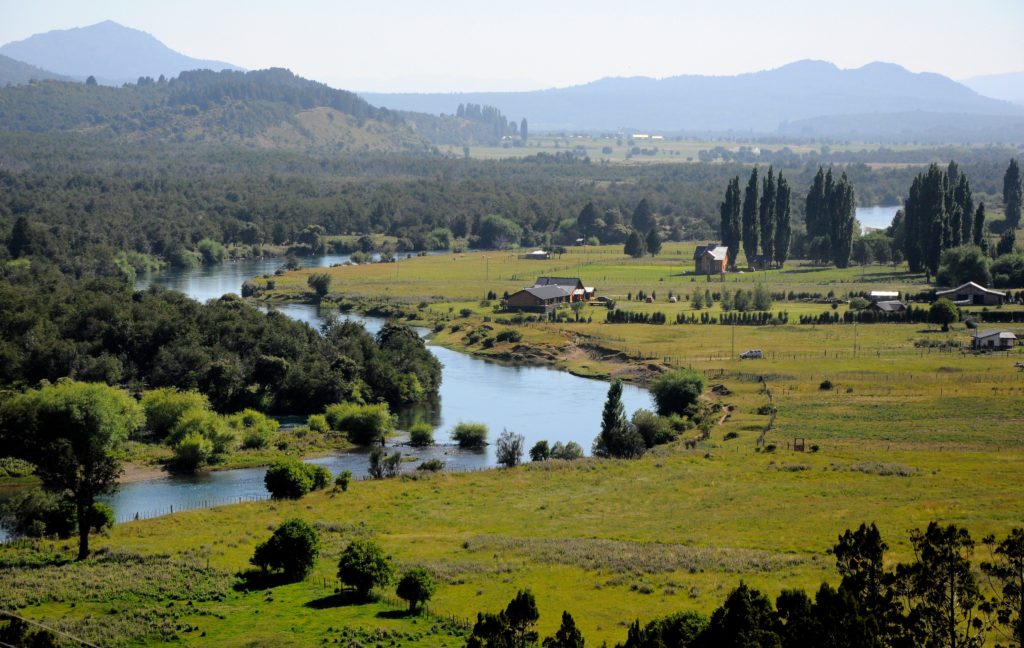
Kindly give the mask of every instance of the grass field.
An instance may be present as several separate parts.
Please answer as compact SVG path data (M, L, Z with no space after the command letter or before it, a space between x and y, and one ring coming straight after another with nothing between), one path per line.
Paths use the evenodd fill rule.
M667 296L722 289L722 283L690 275L692 246L672 244L656 259L630 260L616 248L580 248L547 262L525 261L507 253L472 253L330 269L332 300L397 304L425 324L441 325L434 341L473 353L553 363L582 374L646 377L672 366L692 366L725 388L707 396L728 407L729 415L694 450L676 442L635 461L589 460L528 465L513 469L355 483L347 494L317 492L297 502L250 503L121 525L95 546L173 561L162 595L141 596L123 567L85 576L84 583L118 581L120 587L85 587L53 597L29 597L37 580L57 577L63 567L8 570L0 603L100 639L109 628L172 628L167 636L148 630L137 638L155 643L176 634L191 645L315 645L354 638L368 645L461 645L465 640L437 618L409 619L387 604L345 605L332 595L336 558L351 537L372 535L400 566L424 565L441 580L431 611L464 619L503 607L519 588L532 587L541 610L541 635L554 631L562 609L571 611L590 645L624 640L628 622L686 609L710 612L741 579L773 596L786 587L816 588L822 580L836 581L828 549L843 530L871 520L879 525L896 561L910 558L908 531L934 520L965 525L976 539L1024 524L1024 373L1013 366L1024 354L975 355L920 345L970 339L961 324L946 334L926 325L798 325L798 314L831 311L830 305L783 301L772 307L790 313L790 325L770 326L605 324L603 307L589 306L580 314L593 322L535 323L514 327L524 335L519 343L468 343L467 331L492 335L508 327L483 299L488 291L513 292L542 275L578 275L627 309L692 313L691 302L667 303ZM230 573L245 568L254 548L278 522L297 515L320 527L325 548L314 574L302 583L245 593L230 588ZM785 270L727 276L724 286L826 294L886 288L915 293L927 289L921 277L883 265L837 270L790 263ZM267 301L297 298L308 292L305 270L278 277ZM772 453L755 443L770 419L758 410L769 403L766 384L779 417L764 438ZM764 360L739 361L734 354L749 347L765 350ZM658 293L653 305L624 300L638 290ZM795 452L790 445L799 437L817 451Z

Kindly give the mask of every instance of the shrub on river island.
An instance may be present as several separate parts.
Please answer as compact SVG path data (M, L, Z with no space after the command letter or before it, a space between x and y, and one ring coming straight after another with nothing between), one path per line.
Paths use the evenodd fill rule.
M385 403L369 405L362 405L354 403L338 403L328 407L325 414L331 429L345 433L350 441L358 445L370 445L374 443L382 443L385 437L393 432L395 423L394 419Z
M287 459L273 463L268 469L264 478L265 485L273 498L278 499L297 499L311 491L325 488L330 481L331 477L330 471L322 466L303 463L295 459Z
M487 443L488 427L482 423L459 422L454 429L452 433L452 438L457 442L460 447L465 448L478 449L484 447Z
M433 428L429 423L423 422L417 422L410 427L409 432L411 445L419 447L433 444Z

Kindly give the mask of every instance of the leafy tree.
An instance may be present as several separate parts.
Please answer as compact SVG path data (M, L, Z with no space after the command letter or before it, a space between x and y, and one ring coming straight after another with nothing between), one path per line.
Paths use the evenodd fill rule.
M657 445L668 443L674 440L678 435L668 419L644 409L639 409L634 412L631 421L633 426L644 440L645 446L649 449Z
M226 418L205 409L192 409L183 413L167 437L169 443L176 445L190 434L198 434L211 441L213 454L223 454L233 450L237 442L236 432L228 424Z
M529 452L532 461L535 462L544 461L550 458L551 452L548 442L545 440L540 440L532 446Z
M994 536L987 536L983 542L988 545L994 547L991 561L983 561L980 566L983 573L995 581L997 592L986 609L995 613L999 624L1006 627L1008 638L1017 646L1024 646L1024 528L1014 528L997 544Z
M984 627L982 620L977 615L977 606L982 600L970 560L975 545L967 530L953 525L943 527L932 521L925 531L916 530L911 533L911 540L916 556L916 562L898 567L897 572L909 585L912 601L911 620L923 641L929 645L956 647L980 645Z
M264 477L265 486L274 499L298 499L311 491L325 488L331 480L331 472L324 467L305 463L293 458L288 458L276 461L269 466Z
M936 324L940 324L945 333L949 330L949 325L959 320L959 309L949 300L945 298L940 298L933 303L929 310L929 321Z
M775 227L774 260L780 269L788 258L791 242L790 203L791 191L788 183L780 171L777 178L776 189L775 212L776 220Z
M550 459L556 459L570 461L578 459L583 456L583 452L582 447L577 443L571 441L563 445L561 442L557 442L551 447Z
M578 216L576 221L578 232L582 237L587 237L599 235L603 233L604 221L600 212L593 202L588 202L583 208Z
M1006 229L1015 229L1020 226L1022 207L1022 194L1024 194L1024 187L1018 162L1015 158L1011 159L1003 178L1003 200L1006 217Z
M0 445L11 455L33 463L44 489L57 493L67 493L75 506L77 520L85 520L97 497L114 491L121 468L116 452L131 433L142 426L144 419L142 408L126 392L105 385L67 381L16 395L0 404ZM79 524L78 559L85 559L89 554L89 524Z
M622 382L616 379L610 385L606 402L603 409L601 430L593 445L592 451L595 456L609 458L636 458L641 456L646 450L643 438L626 418L622 401Z
M573 618L567 611L563 611L560 626L554 635L544 639L542 643L543 648L584 648L585 644L584 637L577 627Z
M7 243L8 250L12 259L17 259L32 254L34 251L32 240L32 235L31 226L27 218L22 215L16 219Z
M523 436L506 429L502 433L499 437L496 444L496 458L499 464L510 468L518 465L521 461L523 453L525 440Z
M873 251L869 242L863 238L859 238L853 243L852 252L853 260L861 266L865 266L871 263L874 259Z
M671 646L693 646L700 635L706 628L708 624L708 619L702 615L694 612L681 612L652 620L641 628L639 621L635 621L628 629L626 642L620 648L659 648Z
M696 404L705 387L704 377L692 369L680 369L662 374L651 386L651 390L659 415L666 416L673 414L686 415L690 407Z
M271 418L256 410L249 408L226 417L227 426L241 437L242 447L248 449L256 449L266 447L281 425L276 419ZM327 431L326 419L321 415L311 415L308 421L308 427L312 430L323 432Z
M998 257L992 265L991 270L993 280L993 284L997 287L1018 287L1024 285L1024 255L1020 254L1009 254Z
M291 581L302 581L312 570L319 553L319 539L316 530L305 521L295 518L284 522L278 526L268 540L257 545L250 562L264 571L279 570Z
M662 238L657 228L652 228L648 233L645 240L645 246L648 253L652 256L659 254L662 248Z
M307 279L308 286L312 288L316 294L317 298L322 300L329 293L331 281L331 276L326 273L312 273Z
M510 219L494 214L490 214L481 218L477 233L478 237L477 247L485 249L504 249L514 244L519 244L523 232L522 227Z
M363 539L355 539L342 551L338 565L338 578L346 585L355 589L362 598L366 598L373 587L382 587L392 580L393 570L390 561L381 548L371 540Z
M173 461L173 466L175 470L183 472L194 472L207 463L213 455L213 443L201 433L194 431L189 431L173 445L174 456Z
M959 286L968 281L972 281L984 286L992 285L992 278L990 269L992 261L980 248L972 245L966 245L945 250L942 254L940 266L936 279L938 284L948 286Z
M204 395L196 391L182 391L173 387L163 387L144 392L141 399L141 404L145 412L146 424L151 433L156 437L161 439L167 436L185 412L194 409L210 409L209 399Z
M996 255L1002 255L1013 254L1016 242L1016 238L1015 229L1009 228L1002 233L996 247Z
M409 613L415 614L419 605L428 601L436 591L436 584L430 573L421 567L416 567L405 572L399 581L396 590L396 595L409 603Z
M638 258L643 257L646 253L646 241L636 230L632 230L627 239L624 246L624 253L634 258Z
M335 486L346 493L352 480L353 475L351 470L341 470L335 478Z
M759 216L759 190L757 168L751 170L750 178L746 187L742 208L742 238L743 248L749 265L758 252L760 228L758 220Z
M736 258L740 248L741 236L741 224L740 217L741 203L739 181L739 177L737 176L729 180L724 199L720 206L720 233L722 244L729 248L728 257L729 266L735 268Z

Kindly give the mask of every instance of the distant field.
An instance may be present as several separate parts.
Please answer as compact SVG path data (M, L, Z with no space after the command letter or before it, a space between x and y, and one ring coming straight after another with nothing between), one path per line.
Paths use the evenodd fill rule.
M580 146L594 163L606 160L610 162L635 164L677 162L685 163L699 162L698 151L720 147L735 150L742 146L759 148L763 151L775 151L787 148L798 154L820 151L820 146L805 144L765 144L754 142L684 139L666 135L663 139L636 139L631 146L626 138L593 136L589 135L567 135L538 134L530 136L528 146L515 148L510 141L508 146L470 146L470 157L480 159L518 158L543 152L549 154L575 150ZM853 143L830 145L832 151L855 151L877 149L879 144ZM461 156L464 152L461 147L448 145L439 147L441 151L452 155ZM906 151L926 147L907 144L885 147L895 151ZM633 146L648 150L648 153L631 154Z

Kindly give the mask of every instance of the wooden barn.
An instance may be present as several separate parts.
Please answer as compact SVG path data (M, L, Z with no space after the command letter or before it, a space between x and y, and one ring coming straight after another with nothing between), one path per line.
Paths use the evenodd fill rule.
M988 289L974 282L968 282L956 288L936 292L936 297L948 299L958 306L974 305L987 306L997 306L1003 304L1006 299L1006 294L1002 292Z

